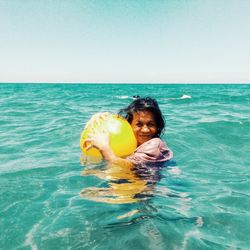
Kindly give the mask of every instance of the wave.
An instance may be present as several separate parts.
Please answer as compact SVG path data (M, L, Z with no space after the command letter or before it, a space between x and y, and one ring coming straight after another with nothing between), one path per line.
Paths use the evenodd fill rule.
M164 100L179 100L186 99L190 99L193 97L190 95L183 94L181 97L173 98L164 98Z
M189 95L184 95L186 94L182 95L183 96L178 99L189 99L193 98Z
M177 100L186 99L190 99L193 97L190 95L183 94L181 97L173 98L164 98L164 100ZM122 96L115 96L115 98L120 99L135 99L139 97L139 96L136 95L132 96L124 95L120 95Z
M116 98L121 99L133 99L133 97L125 95L121 95L123 96L115 96Z

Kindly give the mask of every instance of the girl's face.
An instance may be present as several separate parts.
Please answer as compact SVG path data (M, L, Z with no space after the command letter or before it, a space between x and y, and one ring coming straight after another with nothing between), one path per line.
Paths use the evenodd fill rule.
M156 135L157 131L157 127L155 119L153 113L149 111L138 111L140 112L133 113L133 118L131 124L132 128L136 138L138 146L151 139Z

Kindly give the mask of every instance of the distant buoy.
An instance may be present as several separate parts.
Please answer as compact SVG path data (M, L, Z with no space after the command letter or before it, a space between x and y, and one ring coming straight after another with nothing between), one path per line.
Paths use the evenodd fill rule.
M80 144L81 149L84 155L91 158L96 158L101 160L102 156L98 149L94 148L87 150L84 146L84 142L88 137L88 133L96 133L101 130L105 129L109 132L110 140L110 146L116 156L121 157L125 157L133 153L137 146L137 142L132 129L129 123L123 118L117 115L109 113L104 113L98 116L94 115L87 123L81 135Z

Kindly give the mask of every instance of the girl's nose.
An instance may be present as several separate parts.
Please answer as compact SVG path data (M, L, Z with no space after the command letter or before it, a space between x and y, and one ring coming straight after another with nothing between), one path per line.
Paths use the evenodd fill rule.
M144 133L149 131L149 130L148 126L145 125L143 126L141 131L144 132Z

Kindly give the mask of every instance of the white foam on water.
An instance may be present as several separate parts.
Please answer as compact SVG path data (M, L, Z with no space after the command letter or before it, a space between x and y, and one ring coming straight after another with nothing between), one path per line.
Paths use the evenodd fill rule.
M187 249L187 244L189 239L192 237L200 239L201 238L201 234L199 230L197 229L193 230L192 230L186 233L185 232L183 243L183 248L181 249Z
M131 97L126 95L121 95L123 96L116 96L116 98L121 99L133 99Z
M193 98L189 95L184 95L186 94L182 95L183 96L179 98L181 99L189 99Z
M175 100L186 99L190 99L193 97L190 95L183 94L181 97L173 98L164 98L164 100Z
M38 247L34 241L33 236L39 227L41 223L41 219L38 223L36 223L26 235L25 244L24 242L25 246L30 246L32 250L38 250Z

